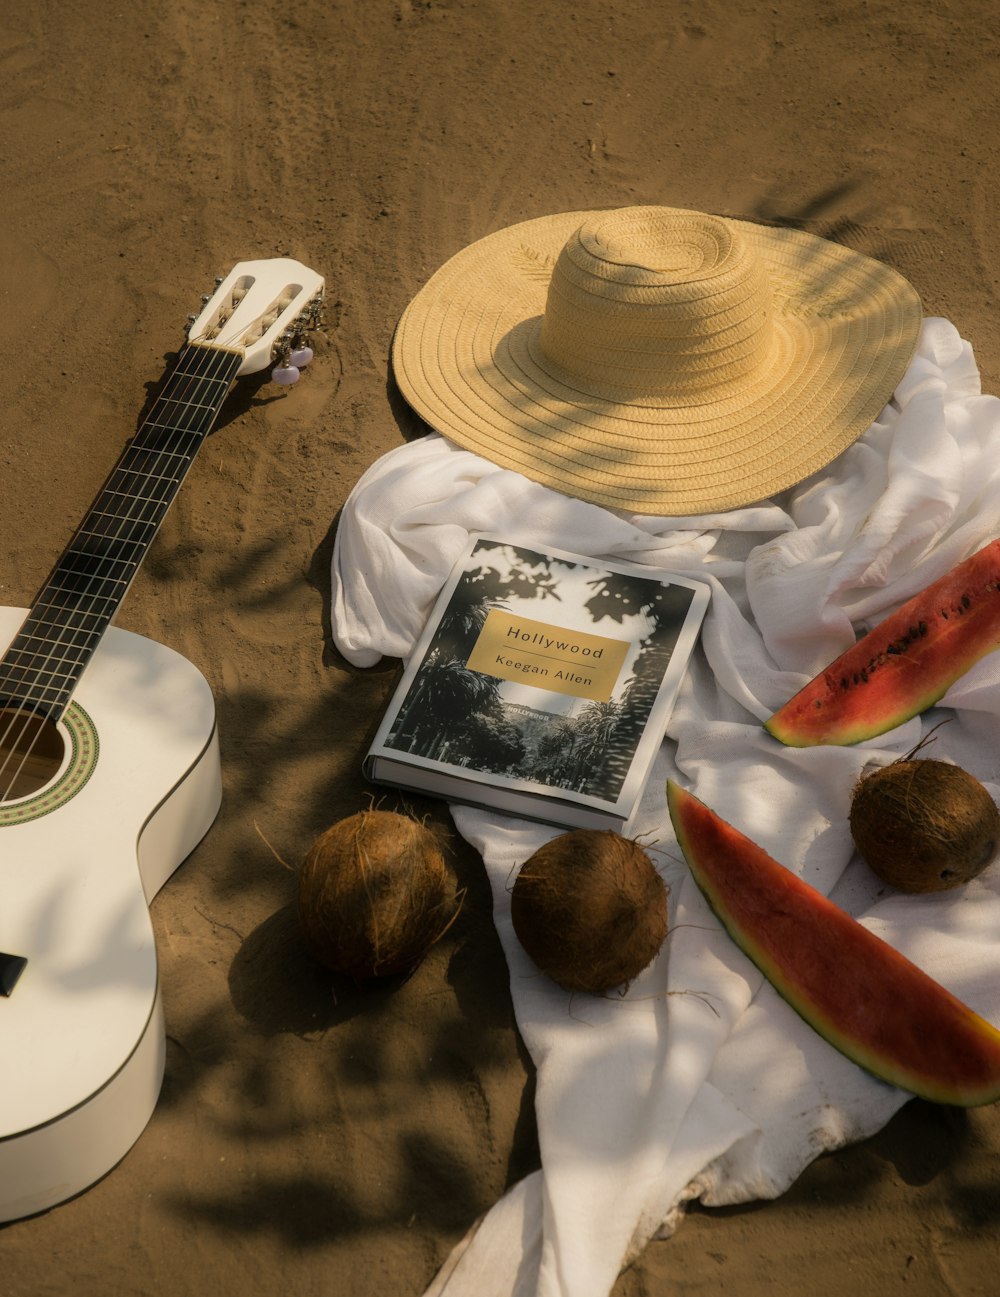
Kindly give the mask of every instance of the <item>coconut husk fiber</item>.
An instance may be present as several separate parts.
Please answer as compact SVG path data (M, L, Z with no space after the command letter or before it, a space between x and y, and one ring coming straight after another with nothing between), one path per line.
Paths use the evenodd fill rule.
M852 796L850 823L852 837L862 856L881 879L901 891L911 893L950 890L978 876L994 860L1000 841L1000 814L990 794L976 778L955 764L928 758L895 761L861 777Z
M652 202L795 223L884 258L919 285L926 313L946 315L974 345L986 392L1000 391L995 189L1000 141L995 8L988 0L955 5L789 3L691 6L620 0L555 5L525 0L411 0L275 5L183 0L159 6L8 0L0 17L2 499L0 537L4 602L28 605L121 451L201 295L239 259L291 254L326 276L329 303L314 362L291 391L251 380L234 391L123 605L117 623L174 648L202 669L216 694L225 796L218 822L153 903L168 1037L165 1087L152 1121L121 1165L74 1201L0 1229L4 1297L188 1297L272 1294L418 1297L468 1226L538 1162L530 1069L516 1032L485 879L440 806L418 804L449 835L463 911L410 979L389 988L332 983L297 942L293 863L328 824L369 804L359 762L393 684L393 666L350 670L328 642L329 559L336 516L358 476L415 428L387 381L391 331L412 294L451 253L496 228L548 212ZM842 1292L993 1293L1000 1203L1000 1111L959 1114L912 1102L875 1139L816 1161L778 1202L692 1215L670 1241L653 1243L616 1284L616 1297L737 1292L743 1297L839 1297Z

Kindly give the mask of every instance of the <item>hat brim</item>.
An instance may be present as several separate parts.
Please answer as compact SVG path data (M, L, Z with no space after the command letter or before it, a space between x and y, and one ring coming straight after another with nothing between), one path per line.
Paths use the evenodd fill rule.
M573 212L523 222L486 236L449 259L414 297L400 319L392 345L393 372L403 397L430 426L457 444L567 494L627 512L679 516L728 510L767 498L817 472L853 443L875 420L903 376L917 342L921 318L920 300L912 286L892 269L857 252L800 231L731 220L764 260L772 288L775 346L765 368L735 396L710 403L581 390L582 384L548 361L537 344L551 270L564 243L591 213Z

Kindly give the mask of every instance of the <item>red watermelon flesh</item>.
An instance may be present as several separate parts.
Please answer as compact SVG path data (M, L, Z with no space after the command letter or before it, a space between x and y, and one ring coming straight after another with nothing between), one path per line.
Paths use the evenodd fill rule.
M788 746L801 747L825 744L850 745L880 735L933 705L979 659L1000 646L1000 538L987 545L916 595L864 636L765 721L765 729Z
M692 795L671 781L667 786L668 803L677 838L695 880L732 938L801 1017L842 1053L881 1079L934 1102L969 1107L991 1103L1000 1098L1000 1032L908 959L790 871Z

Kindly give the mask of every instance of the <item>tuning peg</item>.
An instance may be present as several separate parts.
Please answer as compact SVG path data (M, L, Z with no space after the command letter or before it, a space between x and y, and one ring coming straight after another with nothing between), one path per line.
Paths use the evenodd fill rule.
M308 365L314 357L314 352L312 348L308 346L301 346L292 351L289 358L290 364L300 369Z
M273 381L281 385L291 385L298 381L300 374L299 368L294 364L280 364L272 369L271 376Z

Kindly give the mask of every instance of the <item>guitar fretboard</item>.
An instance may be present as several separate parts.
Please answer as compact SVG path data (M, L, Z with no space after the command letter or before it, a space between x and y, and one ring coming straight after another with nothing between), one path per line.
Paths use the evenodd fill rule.
M186 345L140 428L108 478L35 601L23 625L0 662L0 699L25 706L55 721L61 715L82 672L112 620L168 510L214 422L243 360L242 352L197 344Z

